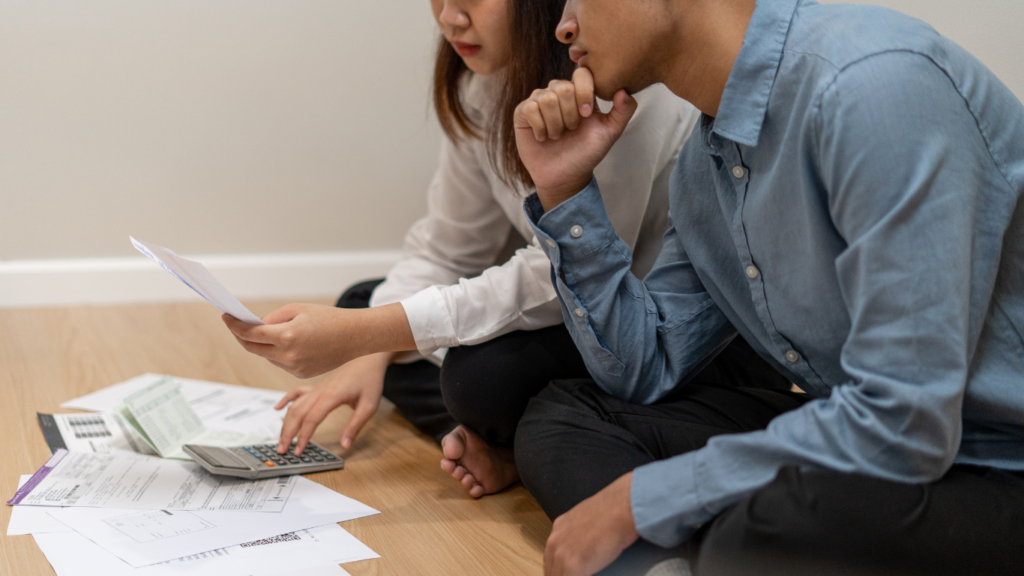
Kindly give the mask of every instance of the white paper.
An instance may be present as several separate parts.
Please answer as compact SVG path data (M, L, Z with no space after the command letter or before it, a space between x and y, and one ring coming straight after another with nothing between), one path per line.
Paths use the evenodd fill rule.
M52 507L24 506L12 506L7 531L7 536L57 532L72 532L72 530L46 513ZM21 475L19 481L19 488L33 476L30 475Z
M338 565L328 565L313 569L297 570L284 573L280 573L276 576L351 576L348 572Z
M246 323L259 325L264 323L243 305L200 263L180 257L170 250L153 244L142 242L130 237L133 246L166 270L220 310Z
M284 573L280 573L276 576L351 576L348 572L338 565L328 565L313 569L297 570Z
M95 414L51 414L67 450L75 452L109 453L113 451L125 451L156 456L157 454L143 437L117 414L108 412Z
M165 376L152 384L126 397L123 405L115 409L118 415L163 457L185 460L193 460L181 448L186 444L228 447L264 443L272 440L262 436L237 432L208 429L182 394L177 383L170 376Z
M273 406L284 396L286 392L176 377L171 376L185 399L208 429L230 431L261 436L275 441L279 437L284 411L273 411ZM112 385L93 393L62 403L61 407L96 412L112 412L129 396L161 380L166 375L147 373L120 383Z
M191 576L265 576L284 574L345 574L329 570L342 562L379 558L376 554L336 524L332 524L222 549L139 568L132 567L75 532L36 535L35 540L59 576L174 576L184 574Z
M297 482L285 509L278 514L214 511L192 511L193 516L215 527L163 538L141 542L112 525L109 521L139 512L132 510L118 510L95 508L51 508L49 514L78 533L134 567L141 567L282 534L353 519L378 513L376 510L305 478L297 477Z
M168 460L126 452L113 452L108 454L76 453L58 450L44 466L22 487L8 505L88 507L140 510L225 510L261 512L281 512L297 480L296 476L289 476L252 480L210 474L197 463Z

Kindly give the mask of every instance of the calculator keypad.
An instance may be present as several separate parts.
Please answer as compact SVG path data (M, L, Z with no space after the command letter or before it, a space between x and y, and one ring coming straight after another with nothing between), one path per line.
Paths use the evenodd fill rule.
M268 467L307 465L317 463L337 462L338 457L311 442L300 456L293 453L297 442L293 442L285 454L277 454L277 444L271 444L253 445L242 448Z

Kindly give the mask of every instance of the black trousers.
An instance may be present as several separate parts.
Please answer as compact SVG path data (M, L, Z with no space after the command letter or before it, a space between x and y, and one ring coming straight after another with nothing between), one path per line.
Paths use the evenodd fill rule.
M474 431L492 445L506 447L513 445L518 424L530 400L552 381L590 377L584 362L565 326L559 325L532 331L516 331L477 345L451 348L440 368L425 360L404 364L391 364L385 375L384 394L413 425L438 441L460 423ZM705 384L728 386L740 382L759 382L762 387L789 389L790 383L757 355L742 338L738 338L696 377ZM383 280L373 280L353 285L339 299L336 306L344 308L364 308L368 306L372 292Z
M531 398L552 380L589 377L585 364L563 325L532 331L517 331L475 346L463 346L450 349L441 367L425 360L389 366L385 375L383 393L413 425L439 442L444 436L461 423L480 435L492 445L512 446L517 424ZM346 308L367 308L373 290L383 280L373 280L354 285L341 296L336 306Z
M706 524L680 553L690 558L695 576L788 575L1003 575L1024 573L1024 476L991 468L954 466L940 481L922 485L900 483L859 475L784 466L772 483L750 495ZM804 395L778 390L734 388L689 384L652 406L639 406L616 400L587 379L554 382L531 401L516 434L516 459L522 481L552 519L638 466L701 448L714 435L763 429L778 414L800 407L807 399Z

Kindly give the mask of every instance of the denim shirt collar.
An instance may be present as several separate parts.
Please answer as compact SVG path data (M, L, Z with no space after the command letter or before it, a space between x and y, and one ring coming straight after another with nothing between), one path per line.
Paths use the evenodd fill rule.
M711 130L721 136L740 144L753 147L757 145L767 110L770 96L780 64L791 23L800 0L757 0L741 49L731 71Z

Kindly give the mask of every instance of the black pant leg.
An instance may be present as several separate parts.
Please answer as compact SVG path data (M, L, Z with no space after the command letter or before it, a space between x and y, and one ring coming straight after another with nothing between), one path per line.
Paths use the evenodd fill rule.
M392 364L386 370L384 379L383 396L392 402L407 420L419 430L431 437L439 444L443 438L459 424L446 408L440 389L440 368L427 360L419 360L414 362L401 364Z
M514 442L516 427L530 399L542 390L550 381L589 378L589 373L583 359L564 324L532 331L517 331L474 346L464 346L450 349L441 370L441 388L447 408L458 421L480 435L489 443L496 446L511 447ZM742 337L738 337L692 380L691 384L785 390L790 390L790 382L757 354Z
M421 360L409 363L389 365L384 378L383 395L395 405L406 419L419 430L432 437L438 442L458 424L446 408L440 391L440 368L427 360ZM378 279L358 283L346 290L337 301L336 307L345 308L368 308L373 291L384 279Z
M342 293L334 307L350 309L357 309L368 308L373 290L385 280L383 279L373 279L355 284Z
M715 435L763 429L775 417L806 402L806 396L785 391L687 384L663 400L649 406L641 406L619 400L604 392L591 380L554 381L530 402L517 431L515 456L521 479L551 519L555 518L599 491L619 477L641 465L701 448Z
M513 445L516 428L530 399L552 380L590 377L586 366L565 326L556 326L530 331L516 331L477 345L456 347L449 350L441 369L441 388L445 404L457 421L471 429L492 445L506 447Z
M842 576L995 576L1024 574L1024 477L995 469L955 465L941 480L927 484L905 484L855 474L784 467L773 482L718 516L705 531L695 569L696 576L807 576L824 574Z

